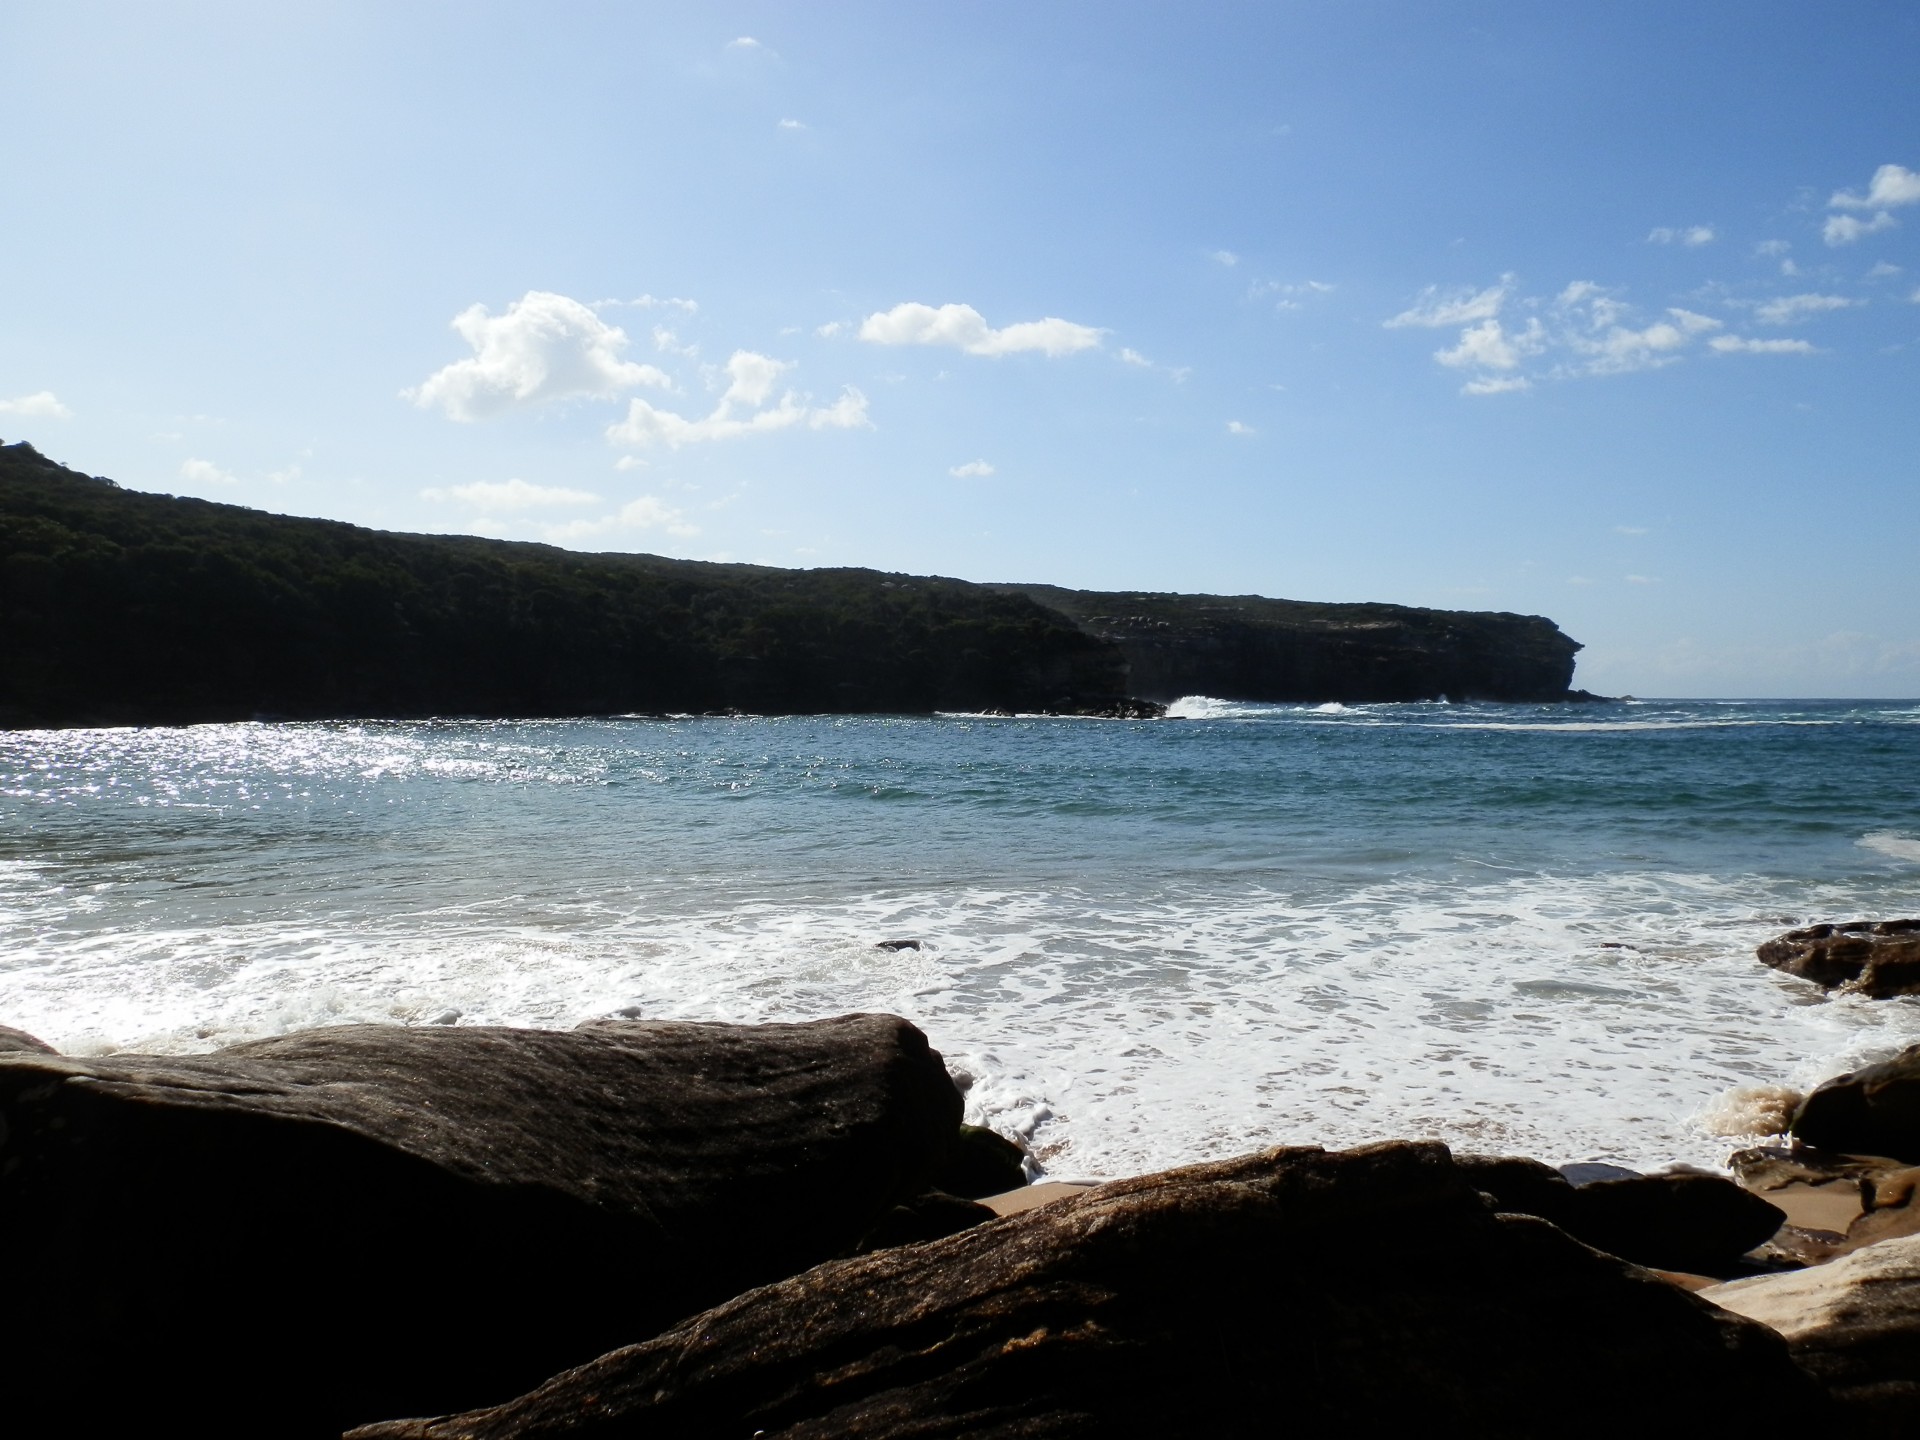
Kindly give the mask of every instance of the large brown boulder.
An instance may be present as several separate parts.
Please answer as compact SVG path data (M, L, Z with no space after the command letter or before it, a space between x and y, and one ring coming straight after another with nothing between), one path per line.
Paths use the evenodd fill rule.
M1787 1337L1796 1360L1824 1384L1849 1418L1911 1427L1920 1422L1920 1235L1872 1244L1843 1258L1802 1270L1733 1281L1701 1292L1704 1299L1765 1324Z
M1484 1437L1617 1434L1626 1416L1644 1433L1708 1433L1764 1395L1770 1424L1814 1423L1825 1402L1777 1337L1529 1217L1495 1214L1437 1143L1393 1143L1340 1153L1288 1148L1104 1186L930 1243L832 1263L732 1300L652 1339L599 1358L503 1406L455 1417L367 1426L354 1440L592 1440L739 1437L1044 1437L1467 1434Z
M1576 1187L1542 1162L1510 1157L1463 1156L1457 1161L1475 1187L1492 1196L1499 1210L1540 1216L1587 1244L1648 1267L1706 1274L1725 1274L1740 1268L1742 1255L1770 1239L1787 1218L1783 1211L1726 1178L1695 1172L1679 1171L1598 1181Z
M1888 1060L1825 1081L1804 1098L1790 1122L1790 1132L1803 1143L1822 1149L1859 1155L1882 1156L1920 1164L1920 1045L1913 1045Z
M9 1238L9 1291L33 1301L6 1307L0 1338L8 1372L4 1409L23 1434L145 1433L165 1418L189 1417L194 1435L335 1435L354 1422L492 1403L741 1291L849 1250L897 1204L914 1195L957 1131L962 1101L921 1032L893 1016L852 1016L801 1025L596 1024L573 1031L355 1026L309 1032L194 1057L0 1055L0 1228Z
M1758 958L1768 965L1822 985L1879 998L1920 992L1920 918L1875 922L1827 923L1790 931L1758 947Z
M25 1052L45 1054L58 1054L55 1047L29 1033L12 1027L0 1025L0 1052Z

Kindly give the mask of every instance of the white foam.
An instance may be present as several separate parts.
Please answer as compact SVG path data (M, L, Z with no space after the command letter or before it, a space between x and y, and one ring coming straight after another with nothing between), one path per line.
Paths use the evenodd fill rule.
M1861 848L1897 859L1920 863L1920 839L1888 831L1867 833L1855 843Z

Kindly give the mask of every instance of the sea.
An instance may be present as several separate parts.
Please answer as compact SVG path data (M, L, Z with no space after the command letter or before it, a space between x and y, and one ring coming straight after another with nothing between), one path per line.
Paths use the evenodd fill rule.
M1259 705L1188 697L1159 722L1017 717L700 717L239 724L0 733L0 1018L76 1054L201 1052L255 1037L347 1022L568 1027L595 1017L757 1022L887 1010L921 1025L966 1090L969 1118L1025 1141L1035 1176L1108 1178L1265 1147L1434 1136L1461 1150L1649 1167L1714 1164L1777 1128L1793 1092L1920 1039L1920 1000L1835 996L1758 963L1755 945L1802 923L1920 914L1920 701L1646 701L1535 707L1491 704Z

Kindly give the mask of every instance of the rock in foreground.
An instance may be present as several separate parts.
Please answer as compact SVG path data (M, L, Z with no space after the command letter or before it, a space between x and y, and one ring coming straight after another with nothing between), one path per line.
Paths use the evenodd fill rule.
M1920 1423L1920 1235L1873 1244L1841 1259L1804 1270L1735 1281L1702 1292L1704 1298L1785 1334L1799 1363L1821 1380L1852 1419L1909 1426Z
M1763 1396L1771 1426L1817 1421L1825 1400L1790 1360L1783 1340L1529 1217L1494 1214L1439 1145L1397 1143L1338 1153L1293 1148L1116 1183L923 1245L837 1262L737 1298L662 1335L569 1372L505 1406L451 1418L367 1426L355 1440L611 1440L615 1437L1045 1437L1450 1434L1519 1435L1710 1432Z
M8 1308L0 1334L9 1374L4 1410L21 1434L147 1433L159 1420L188 1418L193 1435L335 1435L354 1422L490 1404L739 1292L850 1249L894 1204L913 1195L956 1133L962 1102L921 1032L891 1016L854 1016L804 1025L593 1024L573 1032L348 1026L237 1046L209 1056L76 1060L29 1053L0 1054L0 1223L11 1240Z
M1832 989L1839 988L1877 998L1920 992L1920 918L1885 921L1822 924L1791 931L1761 945L1756 954L1763 963Z
M1885 1156L1911 1163L1920 1163L1920 1044L1906 1048L1888 1060L1825 1081L1805 1097L1790 1122L1791 1133L1802 1142L1820 1149L1856 1155Z

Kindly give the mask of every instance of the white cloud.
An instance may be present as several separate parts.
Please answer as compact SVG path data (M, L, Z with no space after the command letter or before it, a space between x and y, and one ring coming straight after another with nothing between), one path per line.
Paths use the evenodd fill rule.
M831 321L818 326L815 331L816 335L822 338L834 338L848 328L842 321Z
M833 405L812 409L791 390L782 395L777 404L768 405L780 377L794 365L743 349L734 353L724 368L730 382L714 411L702 418L691 419L636 398L631 400L627 420L608 427L607 438L614 443L645 449L657 444L671 448L796 427L819 429L871 428L865 395L850 385Z
M1227 267L1233 267L1238 265L1240 257L1232 251L1222 249L1211 252L1210 258L1220 265Z
M1257 434L1255 428L1245 424L1238 420L1229 420L1226 424L1226 432L1232 435L1242 437L1249 437Z
M1488 376L1469 381L1461 387L1461 393L1468 395L1487 395L1523 392L1532 389L1532 382L1525 377L1509 376Z
M9 400L0 400L0 414L31 418L66 419L71 418L73 412L50 391L45 390Z
M231 472L224 471L209 461L190 457L180 465L179 475L182 479L198 484L232 485L240 483L239 477Z
M993 329L971 305L949 304L936 307L909 302L869 316L862 324L858 337L871 343L890 345L948 345L975 355L995 357L1034 350L1053 357L1099 347L1104 331L1053 317Z
M1713 242L1717 234L1711 226L1695 225L1688 227L1657 227L1650 232L1647 238L1649 243L1668 244L1678 243L1688 247L1700 247Z
M958 478L990 477L996 473L996 467L982 459L951 467L948 471L949 475Z
M1660 583L1657 578L1640 574L1628 574L1623 577L1628 583L1639 585L1648 585Z
M471 421L526 406L577 396L608 397L641 385L672 389L671 379L655 367L620 359L629 342L623 329L605 324L588 306L557 293L530 291L498 317L477 303L455 318L452 325L475 351L473 357L450 364L404 395L421 408L439 408L454 420Z
M1129 347L1123 347L1119 353L1119 359L1128 365L1146 368L1151 368L1152 362L1138 352Z
M550 542L562 544L627 532L658 530L683 538L700 535L700 527L687 521L684 512L653 496L643 496L629 502L618 511L602 517L539 527L542 535Z
M782 118L777 123L777 128L789 131L803 131L808 129L807 125L797 119L789 118Z
M1828 203L1831 208L1852 209L1880 209L1920 203L1920 174L1897 164L1884 164L1875 171L1866 194L1858 195L1843 191L1834 193Z
M1832 215L1827 218L1822 233L1825 241L1830 247L1854 243L1863 236L1894 228L1898 223L1890 213L1883 210L1878 212L1869 220L1863 221L1851 215Z
M1756 318L1765 324L1786 324L1816 314L1853 307L1864 302L1840 296L1805 293L1776 299L1759 305L1755 311Z
M668 307L680 309L691 315L699 310L698 303L692 299L677 297L655 297L648 293L631 299L603 299L590 302L588 308L595 309L627 307L645 309Z
M1772 257L1784 255L1791 249L1790 243L1776 238L1757 243L1754 254L1765 257Z
M535 485L519 478L512 478L502 482L479 481L465 485L421 490L421 498L431 501L456 501L487 510L515 511L541 507L598 504L601 497L593 493L564 487Z
M1903 273L1902 267L1883 260L1875 264L1867 273L1866 278L1871 279L1889 278Z
M740 36L728 42L724 48L731 50L763 50L767 48L756 38L749 36Z
M1710 330L1722 328L1722 322L1716 319L1677 307L1670 307L1668 313L1686 333L1695 334Z
M1545 347L1544 331L1537 319L1530 319L1526 329L1518 333L1508 333L1498 319L1488 319L1461 332L1460 341L1455 347L1435 352L1436 361L1451 368L1510 370L1517 368L1524 358L1540 353ZM1493 393L1482 390L1471 393Z
M1817 354L1817 348L1804 339L1756 339L1734 336L1718 336L1709 341L1710 349L1720 353L1781 354Z
M698 356L699 348L696 344L681 344L675 331L656 324L651 333L657 351L666 354L673 354L691 358Z
M1467 287L1444 290L1437 286L1430 286L1423 290L1413 306L1383 323L1388 329L1414 326L1436 328L1468 324L1496 317L1512 287L1512 277L1508 276L1493 286L1477 291Z

